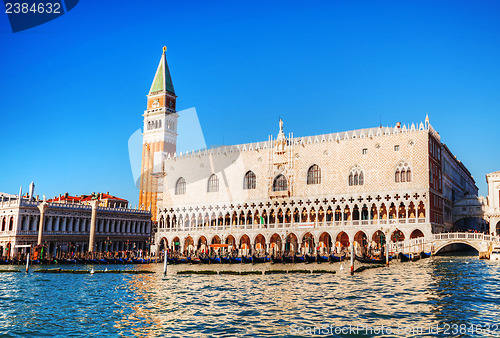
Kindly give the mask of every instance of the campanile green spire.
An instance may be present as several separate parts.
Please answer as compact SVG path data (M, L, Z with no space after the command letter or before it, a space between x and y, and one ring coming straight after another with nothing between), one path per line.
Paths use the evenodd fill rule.
M175 95L175 93L166 58L166 47L163 47L163 51L156 73L152 84L150 89L149 94L157 93L162 91L166 91L170 93Z

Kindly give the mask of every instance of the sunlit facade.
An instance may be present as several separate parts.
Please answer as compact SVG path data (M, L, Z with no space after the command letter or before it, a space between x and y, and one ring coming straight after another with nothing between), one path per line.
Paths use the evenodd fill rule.
M179 252L202 250L213 244L228 244L232 248L256 252L309 252L314 250L329 251L334 247L347 246L353 240L363 245L369 242L382 243L387 233L392 242L409 246L418 239L447 230L443 217L443 190L442 145L439 135L426 119L424 123L405 125L397 124L393 127L379 127L307 137L295 137L291 134L285 135L281 120L278 137L262 142L222 147L177 155L163 154L155 170L158 177L162 177L161 201L158 205L159 226L156 241L159 251L166 247ZM465 170L458 175L476 192L477 188L469 172ZM453 156L454 164L460 163Z

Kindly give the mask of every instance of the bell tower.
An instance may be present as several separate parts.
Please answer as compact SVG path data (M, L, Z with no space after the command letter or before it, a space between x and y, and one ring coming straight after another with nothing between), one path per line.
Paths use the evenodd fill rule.
M157 178L152 176L154 155L155 152L161 152L173 154L176 152L177 126L178 115L176 111L176 97L166 58L166 47L163 47L163 52L147 97L147 110L144 111L143 140L141 171L139 204L140 210L151 210L153 222L157 220L157 208L158 186Z

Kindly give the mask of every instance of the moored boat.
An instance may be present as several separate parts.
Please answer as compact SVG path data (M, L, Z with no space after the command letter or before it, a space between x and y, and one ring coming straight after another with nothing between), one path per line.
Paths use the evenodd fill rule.
M221 262L221 258L219 257L209 257L210 264L220 264Z
M280 256L277 257L271 256L271 262L272 264L283 263L283 258Z
M201 259L197 257L193 258L190 260L191 265L192 264L201 264Z
M398 258L399 258L401 262L406 262L410 261L410 258L408 254L399 253Z
M284 256L282 257L283 259L283 263L294 263L294 256Z
M364 263L379 264L385 264L386 262L386 261L385 257L378 258L368 257L362 257L355 255L355 259L360 262ZM391 258L388 259L391 260Z
M241 264L242 262L242 258L240 257L230 257L230 263L233 264Z
M331 254L330 257L330 262L340 262L344 260L346 256L345 254L340 256L339 256L335 254Z
M253 257L251 256L243 256L242 258L242 262L245 263L253 263Z
M325 262L329 262L329 258L330 260L329 256L319 255L317 257L317 262L320 263Z
M262 263L264 263L266 260L266 258L264 257L253 256L253 264Z
M305 262L308 263L312 263L317 261L317 257L314 255L307 255L306 253L305 258Z

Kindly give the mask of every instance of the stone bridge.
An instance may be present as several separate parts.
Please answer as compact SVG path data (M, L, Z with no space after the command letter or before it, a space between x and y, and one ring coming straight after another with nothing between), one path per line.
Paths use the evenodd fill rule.
M498 236L487 235L480 233L441 233L439 234L433 234L432 249L433 254L437 253L444 248L449 245L454 244L464 244L470 246L475 249L479 252L480 256L486 253L488 256L494 244L500 245L500 237Z

